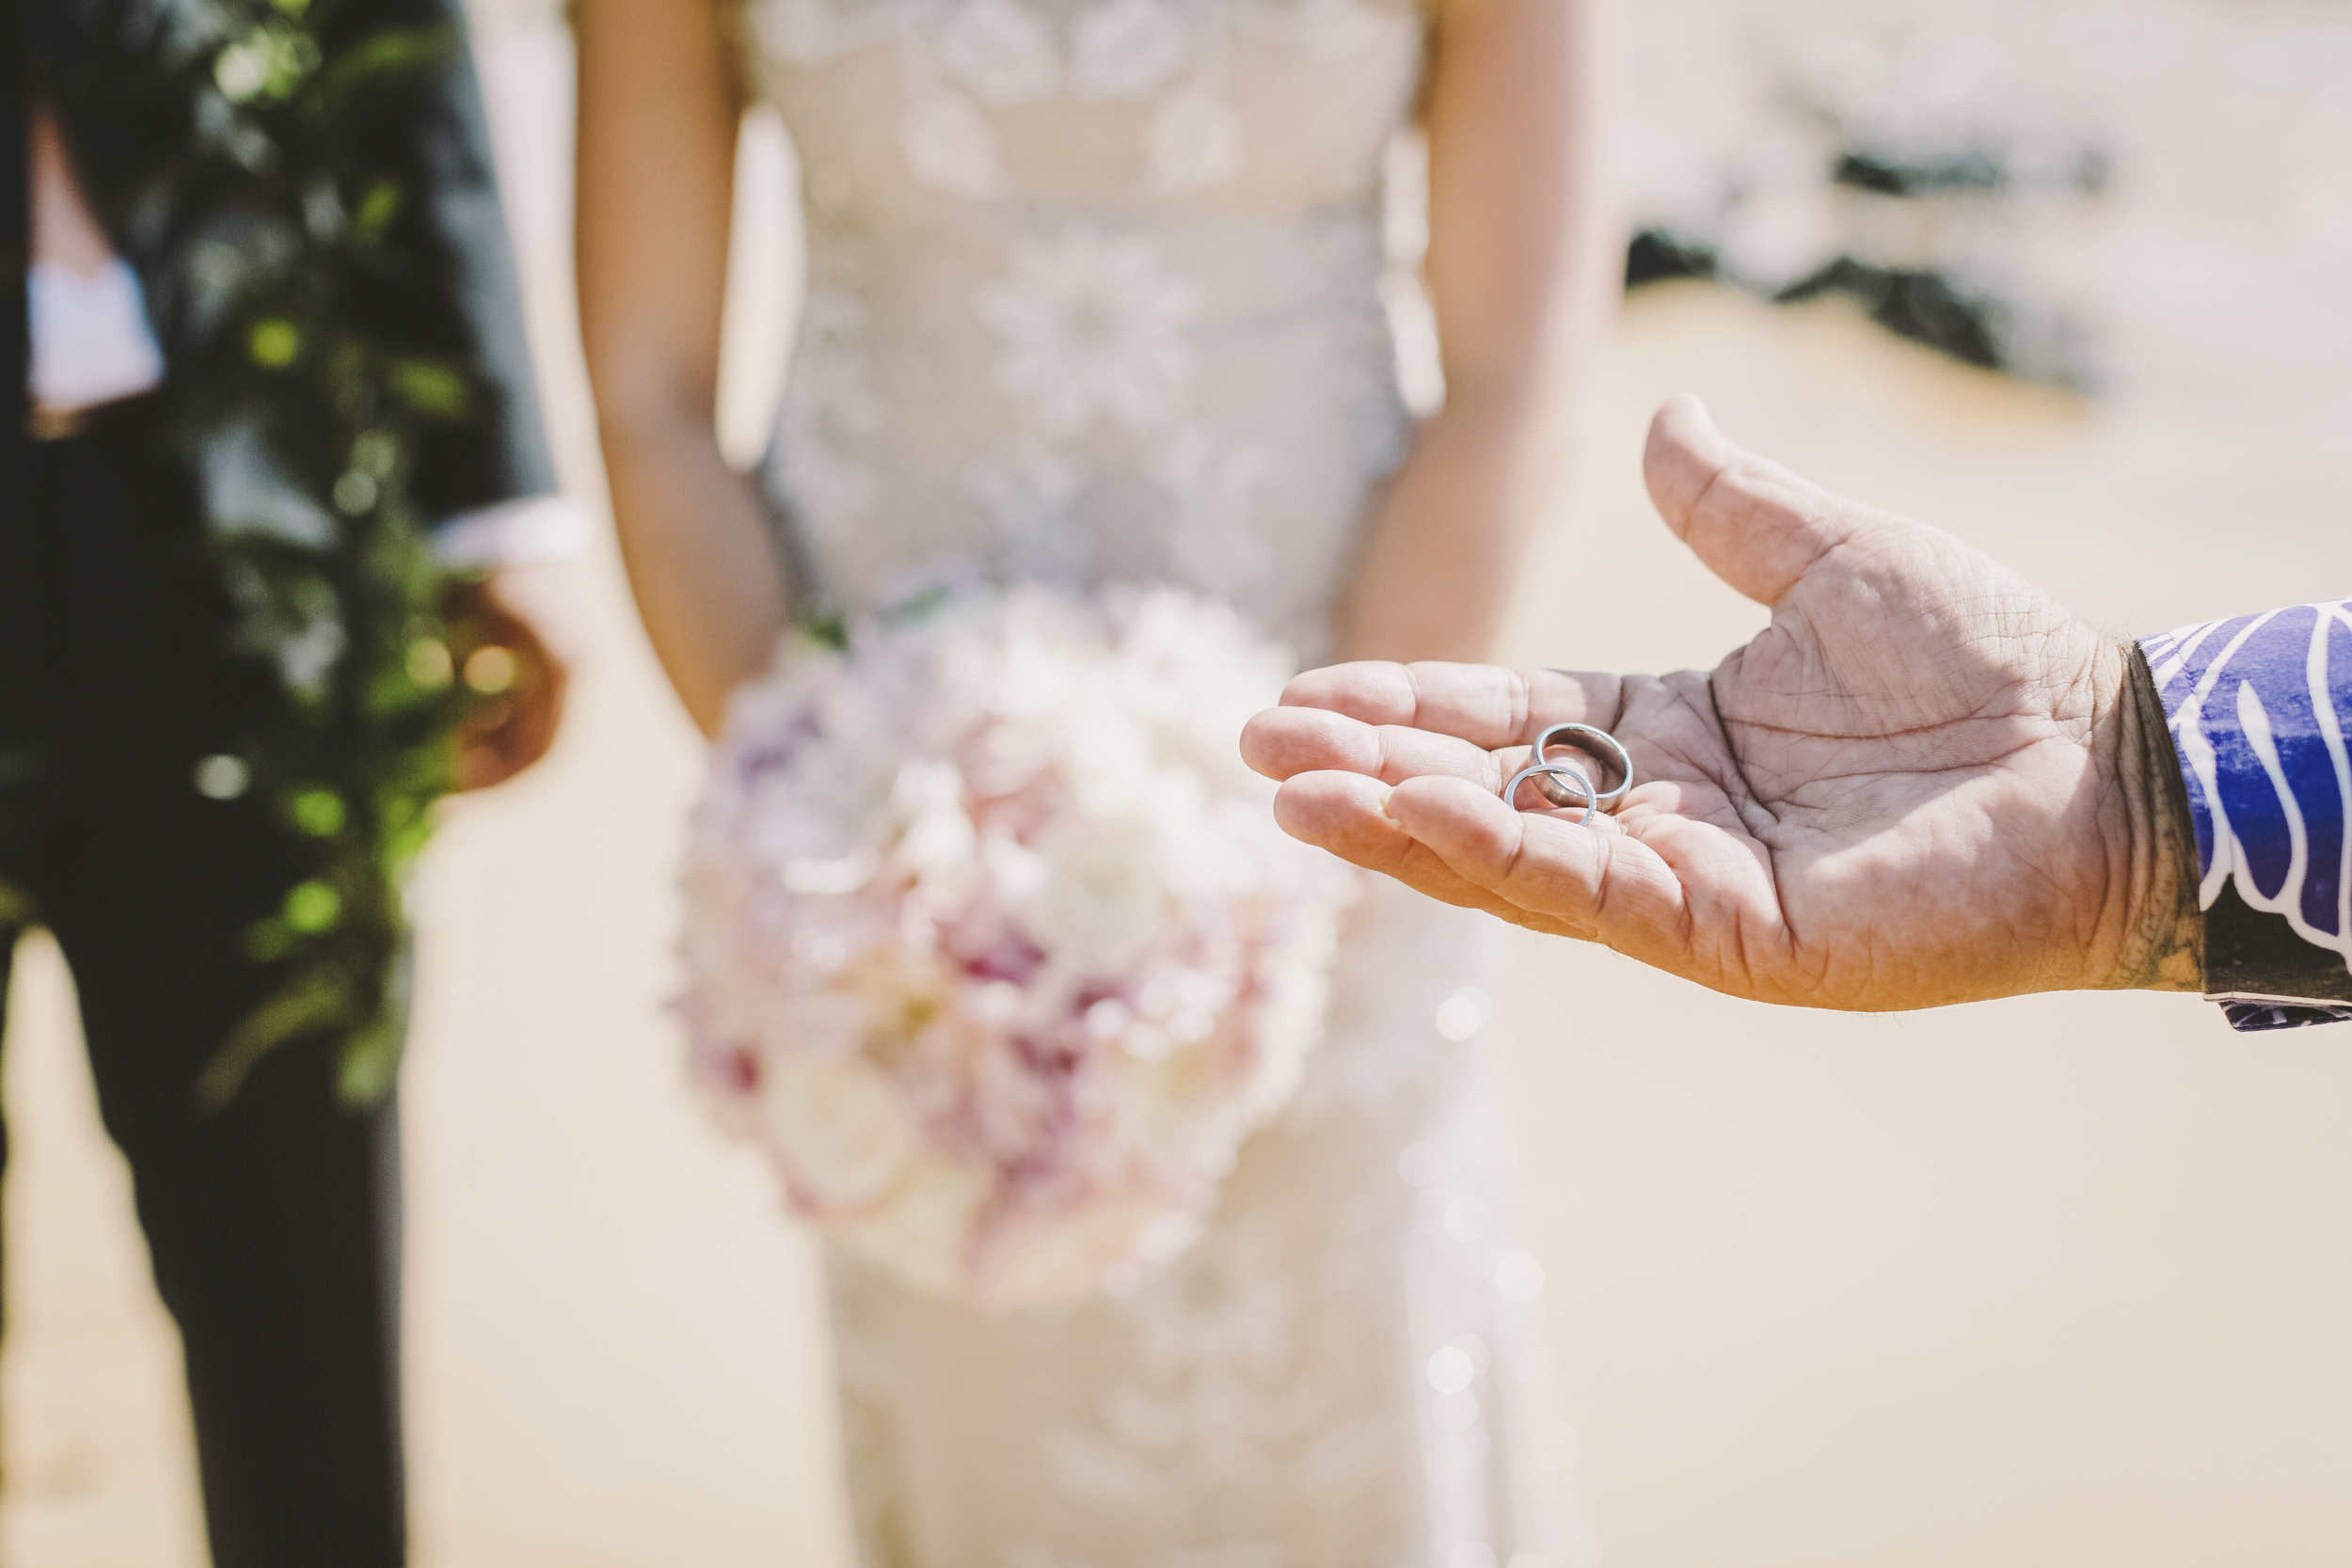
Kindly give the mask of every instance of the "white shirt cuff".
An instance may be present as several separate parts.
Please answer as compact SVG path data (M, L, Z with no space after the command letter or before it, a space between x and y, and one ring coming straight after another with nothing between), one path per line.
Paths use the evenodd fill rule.
M49 414L75 413L154 389L164 377L164 360L146 315L141 289L135 274L119 258L111 258L100 271L87 277L55 261L35 261L28 270L26 293L30 333L28 389L37 407Z
M515 500L453 515L435 534L435 553L443 565L461 568L480 568L571 559L582 553L589 543L591 525L586 513L575 502L561 495L546 495Z

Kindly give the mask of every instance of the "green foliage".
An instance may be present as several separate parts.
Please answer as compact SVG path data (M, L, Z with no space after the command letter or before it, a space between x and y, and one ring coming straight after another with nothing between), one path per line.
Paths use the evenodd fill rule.
M184 297L158 314L176 385L187 389L184 438L191 451L247 432L316 523L292 528L280 517L215 517L219 564L239 612L236 646L274 666L285 697L230 757L206 759L197 787L249 789L294 830L302 857L276 913L246 932L246 951L279 976L273 995L237 1028L199 1085L199 1099L223 1103L265 1052L295 1036L332 1033L344 1039L343 1092L364 1101L389 1087L404 1030L407 989L403 886L453 777L450 735L473 699L453 674L441 607L448 579L422 532L408 481L420 435L479 405L468 369L377 339L359 325L351 301L368 283L414 263L394 252L401 220L417 194L367 152L374 117L451 60L455 40L441 29L331 30L336 0L82 0L106 37L141 39L147 71L114 73L97 87L122 112L156 111L183 118L195 132L133 197L123 216L129 230L156 237L158 276L188 279Z
M299 332L291 322L278 318L266 318L255 323L248 335L248 351L255 365L267 370L282 370L292 366L298 356L301 344Z
M342 799L331 789L322 788L300 792L290 801L290 815L295 826L313 837L332 838L342 832L348 818Z

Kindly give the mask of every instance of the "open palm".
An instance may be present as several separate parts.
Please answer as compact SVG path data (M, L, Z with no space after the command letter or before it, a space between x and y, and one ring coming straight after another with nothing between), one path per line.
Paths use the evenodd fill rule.
M1645 456L1649 490L1669 525L1725 582L1773 610L1771 627L1708 673L1629 676L1438 664L1349 664L1302 674L1245 736L1245 754L1283 783L1277 812L1290 832L1436 895L1552 933L1591 940L1718 990L1772 1002L1851 1008L1913 1007L2069 986L2152 985L2164 955L2150 935L2178 880L2121 645L2095 634L2031 585L1941 531L1847 502L1731 446L1688 397L1661 410ZM1613 817L1580 822L1581 811L1516 811L1497 794L1541 726L1567 720L1609 728L1631 752L1637 784Z

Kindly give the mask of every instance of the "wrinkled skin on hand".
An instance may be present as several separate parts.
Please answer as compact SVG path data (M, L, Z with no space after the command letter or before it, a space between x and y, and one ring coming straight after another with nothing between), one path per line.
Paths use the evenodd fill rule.
M1773 610L1771 627L1709 672L1640 677L1451 664L1352 663L1302 673L1244 736L1245 756L1283 782L1276 810L1291 833L1449 902L1483 909L1533 929L1594 942L1726 993L1784 1004L1878 1011L2075 987L2195 988L2199 974L2194 859L2166 782L2170 741L2131 693L2126 647L2098 635L2018 576L1941 531L1846 501L1729 444L1690 397L1667 404L1653 424L1645 461L1651 496L1670 527L1719 578ZM1543 725L1566 720L1606 727L1630 750L1638 782L1613 818L1507 806L1497 793Z

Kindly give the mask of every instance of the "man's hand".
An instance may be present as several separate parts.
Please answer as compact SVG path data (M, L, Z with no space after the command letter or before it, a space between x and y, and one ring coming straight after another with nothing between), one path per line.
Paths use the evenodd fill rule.
M1875 1010L1916 1007L2043 990L2110 987L2195 988L2199 977L2194 852L2172 808L2169 741L2127 682L2128 648L2097 635L2017 576L1940 531L1845 501L1728 444L1690 397L1671 402L1654 420L1645 462L1650 494L1669 525L1718 577L1774 611L1770 628L1708 673L1629 677L1443 664L1347 664L1304 673L1246 732L1244 752L1258 770L1285 781L1276 810L1288 832L1430 894L1540 930L1592 941L1728 993L1784 1004ZM1637 784L1614 816L1581 824L1577 811L1516 811L1497 795L1542 725L1567 720L1606 727L1630 750Z
M481 790L507 781L541 758L551 746L562 719L571 666L578 645L572 567L550 562L503 565L480 580L454 587L447 608L457 675L485 698L456 736L458 788Z

